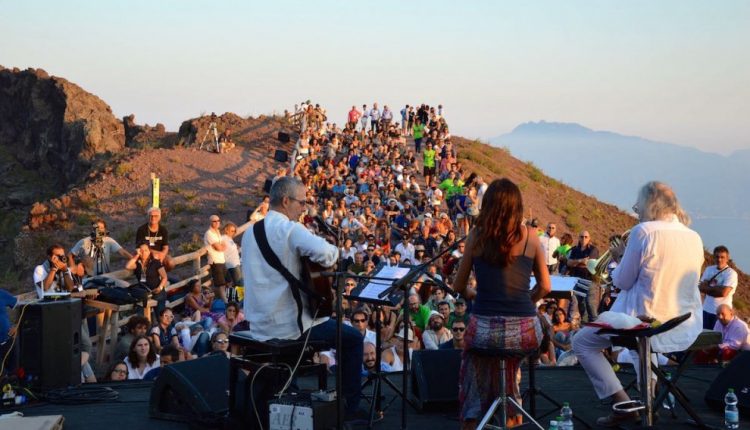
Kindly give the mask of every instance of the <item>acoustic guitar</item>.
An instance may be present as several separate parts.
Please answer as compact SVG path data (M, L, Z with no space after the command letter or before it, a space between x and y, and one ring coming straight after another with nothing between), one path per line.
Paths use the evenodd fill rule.
M308 304L310 310L314 315L317 309L317 317L329 317L333 314L334 308L334 287L332 277L323 276L320 272L331 271L333 268L328 268L312 261L307 257L302 257L301 282L309 287L318 296L308 295Z
M333 282L333 278L327 276L323 276L320 272L333 271L334 267L325 267L312 261L307 257L302 257L301 282L312 290L318 297L312 295L308 295L308 304L310 310L314 315L317 309L317 317L330 317L334 312L335 297L334 292L336 287ZM334 233L321 224L326 222L321 219L317 216L314 220L320 230L324 232L329 231L329 236L322 236L330 243L337 247Z

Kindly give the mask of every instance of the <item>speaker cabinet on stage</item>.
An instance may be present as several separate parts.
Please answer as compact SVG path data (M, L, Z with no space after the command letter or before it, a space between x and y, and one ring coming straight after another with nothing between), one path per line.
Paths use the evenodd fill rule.
M750 351L742 351L733 359L726 368L722 370L712 383L705 395L705 400L708 405L718 410L723 410L724 406L724 398L729 388L733 388L735 393L738 398L738 407L742 413L750 413L750 370Z
M212 354L198 359L175 363L163 367L152 388L150 399L149 413L151 417L161 419L177 421L192 421L208 424L220 422L228 411L229 359L223 354Z
M32 386L42 391L81 384L81 338L82 304L80 299L67 299L63 300L37 302L28 305L23 313L19 333L19 364L31 380Z
M278 140L283 143L286 143L290 141L290 137L289 133L288 133L280 131L278 133Z
M280 162L287 162L288 160L288 152L281 149L277 149L274 154L274 157L275 161Z
M412 357L412 395L419 408L422 409L432 403L446 403L458 401L458 378L461 361L461 350L453 349L449 350L414 350Z

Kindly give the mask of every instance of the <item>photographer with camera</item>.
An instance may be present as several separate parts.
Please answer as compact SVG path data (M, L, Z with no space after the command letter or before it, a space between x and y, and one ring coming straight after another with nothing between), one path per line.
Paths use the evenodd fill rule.
M69 252L68 257L68 265L72 267L74 261L80 261L83 265L85 269L85 275L91 277L103 275L112 271L110 264L112 254L117 253L127 260L130 260L133 256L116 241L110 237L106 227L105 221L101 219L96 219L93 223L90 235L79 240Z
M47 294L55 292L70 292L74 287L73 275L66 261L65 250L63 246L59 244L53 244L47 249L46 253L47 259L41 264L34 268L33 278L39 298L43 298Z

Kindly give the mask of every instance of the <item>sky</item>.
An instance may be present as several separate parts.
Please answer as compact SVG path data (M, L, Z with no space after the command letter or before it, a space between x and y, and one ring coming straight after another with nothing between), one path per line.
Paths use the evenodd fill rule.
M579 123L588 127L694 147L724 154L750 145L750 1L635 0L625 1L397 1L361 2L333 1L201 1L191 0L67 1L0 0L0 66L41 69L72 81L106 101L118 117L134 113L139 124L161 122L175 131L183 120L214 111L251 115L280 113L307 98L327 107L331 121L343 123L348 108L377 101L398 111L405 104L442 104L453 134L485 139L506 133L522 122L542 120Z

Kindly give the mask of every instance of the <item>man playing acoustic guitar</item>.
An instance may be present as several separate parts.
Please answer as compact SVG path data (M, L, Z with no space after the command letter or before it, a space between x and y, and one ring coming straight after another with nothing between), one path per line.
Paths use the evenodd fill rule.
M244 304L252 338L262 341L273 339L305 339L309 333L309 340L323 340L335 348L336 322L327 316L321 318L317 309L313 309L308 302L308 294L297 285L302 273L301 257L306 257L313 262L325 267L335 266L338 256L338 248L310 232L298 221L306 205L305 187L300 181L292 177L281 177L275 181L270 191L270 208L266 217L243 235L242 244L242 268L246 286ZM344 325L341 345L343 361L342 366L342 383L347 415L351 416L357 412L360 395L360 370L363 354L363 336L353 327ZM271 260L275 259L288 272L286 276L273 266L262 249L271 251ZM292 284L287 280L289 274L294 278Z

